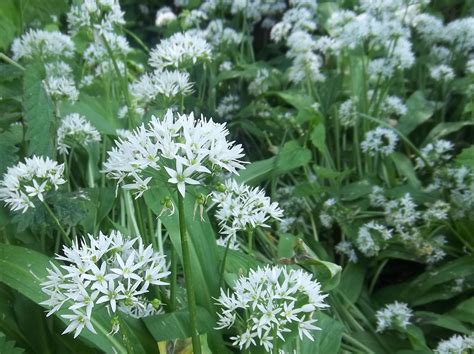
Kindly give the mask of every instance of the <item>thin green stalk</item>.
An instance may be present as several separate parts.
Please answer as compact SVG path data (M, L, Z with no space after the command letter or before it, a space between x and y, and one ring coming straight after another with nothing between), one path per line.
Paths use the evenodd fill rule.
M368 348L360 342L346 333L343 333L342 335L343 339L357 347L363 350L364 350L365 353L374 353L373 351Z
M68 245L69 247L72 243L72 242L70 238L65 231L61 225L60 222L54 213L45 201L43 204L48 212L49 214L55 222L59 229L62 236L64 240L64 243Z
M222 283L225 269L226 261L229 248L231 239L231 237L228 237L228 240L226 246L225 252L223 257L222 262L220 269L219 286L220 287L222 287Z
M370 282L369 290L369 294L372 294L376 283L383 269L388 262L388 259L385 259L379 266L376 271L376 273L375 273L371 283Z
M171 252L171 270L170 291L170 311L172 312L176 310L177 294L176 295L177 283L177 258L178 258L176 250L173 248Z
M6 55L4 53L0 52L0 59L1 59L10 64L18 68L23 71L26 69L21 65L10 58Z
M193 354L201 354L201 347L199 335L197 328L197 312L195 296L192 276L191 267L191 260L188 241L188 237L186 228L184 206L184 198L177 190L178 200L178 212L181 241L183 265L184 270L185 282L187 293L188 306L190 317L192 336Z

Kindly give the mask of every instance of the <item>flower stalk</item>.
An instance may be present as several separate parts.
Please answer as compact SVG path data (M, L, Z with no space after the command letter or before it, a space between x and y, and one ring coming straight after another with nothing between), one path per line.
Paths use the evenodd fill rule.
M201 347L199 335L197 328L197 310L191 268L191 262L188 239L185 221L184 203L184 199L180 192L177 189L178 201L178 213L180 234L181 240L182 254L185 282L187 293L188 309L189 311L192 335L193 354L201 354Z

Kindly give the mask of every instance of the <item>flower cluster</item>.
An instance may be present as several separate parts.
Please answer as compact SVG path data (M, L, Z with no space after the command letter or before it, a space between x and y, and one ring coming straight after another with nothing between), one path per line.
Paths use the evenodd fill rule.
M86 326L91 332L96 333L91 320L94 311L103 304L114 313L118 310L136 317L143 317L158 313L160 309L159 302L150 300L146 296L149 292L150 285L167 285L163 280L170 274L167 269L164 255L154 252L151 245L146 247L140 238L131 239L124 236L118 231L112 231L109 236L99 232L98 238L90 234L80 242L76 240L71 247L64 246L63 251L64 255L57 255L56 260L66 263L58 265L52 262L48 272L47 280L41 284L43 292L50 298L41 303L49 308L48 316L66 307L70 313L61 316L71 322L63 333L74 332L75 338Z
M64 165L56 162L47 157L42 157L34 156L31 158L26 158L24 162L21 162L14 166L8 168L0 184L0 197L12 211L20 211L25 212L30 208L35 208L34 201L38 200L44 203L45 194L52 189L58 189L58 187L66 182L63 178Z
M441 341L438 345L434 352L437 354L462 354L467 353L471 350L474 350L474 335L467 336L455 335L450 338L446 340Z
M168 67L181 68L191 64L194 64L198 61L208 61L211 57L211 47L204 38L197 33L183 32L185 33L176 33L170 37L162 40L150 53L149 64L157 70L162 70Z
M359 228L359 229L356 241L356 245L359 250L367 256L374 256L378 254L386 245L386 241L392 238L392 230L383 225L379 224L372 220L368 223Z
M91 29L98 33L113 32L115 26L125 24L124 15L122 11L118 0L85 0L79 5L72 5L67 16L69 31L72 35L77 34L82 28Z
M431 167L439 165L444 162L449 161L452 157L450 153L454 148L454 145L449 141L440 139L428 144L421 149L421 154L424 158L418 157L416 159L416 167L421 169L426 166L425 160Z
M388 329L405 329L410 324L410 320L413 315L411 310L407 304L395 301L394 303L388 304L383 308L376 312L377 328L377 332L382 332Z
M215 215L221 227L221 233L229 237L234 237L238 231L242 231L259 227L268 227L268 220L273 219L280 220L283 215L283 211L281 210L276 202L271 202L270 198L266 196L264 191L257 187L253 188L237 182L234 180L230 179L225 181L221 191L213 191L213 200L217 205L217 210Z
M100 133L85 119L85 117L77 113L72 113L63 118L58 129L57 136L57 148L59 152L65 154L77 144L78 145L86 146L94 142L99 142L101 139Z
M189 115L174 113L169 109L162 120L153 116L148 125L142 125L124 138L119 138L117 145L108 154L108 158L104 165L104 170L110 178L117 179L120 183L131 179L132 183L124 185L125 189L135 190L139 197L148 187L151 177L145 178L144 171L148 168L155 170L164 169L169 176L168 182L176 184L180 193L184 197L186 184L200 185L199 179L221 169L237 174L237 169L243 168L243 164L239 159L243 157L242 146L227 141L228 131L225 125L216 123L211 119L201 118L195 120L193 112Z
M396 145L398 141L398 135L391 129L381 127L377 127L377 128L366 133L364 141L361 142L361 146L362 150L372 156L376 156L378 152L383 155L389 155L395 151Z
M192 93L192 84L190 80L188 72L182 72L175 70L170 71L166 70L157 70L150 74L145 74L136 81L130 85L130 91L135 101L141 105L145 105L156 100L159 96L167 98L173 98L177 96L185 96Z
M235 282L234 293L230 294L221 289L221 294L216 303L222 307L217 325L218 329L235 327L239 334L231 338L240 349L247 349L251 346L263 346L267 351L271 351L275 343L283 343L288 336L297 331L301 339L305 336L313 341L311 331L320 329L313 324L317 321L312 316L317 309L322 309L329 306L323 302L327 295L321 293L320 284L312 279L310 274L300 269L296 270L277 266L268 266L250 271L248 276L242 276Z
M52 32L41 30L30 30L20 37L15 39L12 45L13 59L18 60L23 58L32 59L39 57L51 59L64 57L68 58L74 56L75 46L70 37L57 31Z
M68 64L62 61L57 61L55 62L47 63L45 66L46 75L45 84L45 88L49 95L55 100L59 100L63 98L67 99L73 102L78 100L79 92L76 86L73 74L72 69Z

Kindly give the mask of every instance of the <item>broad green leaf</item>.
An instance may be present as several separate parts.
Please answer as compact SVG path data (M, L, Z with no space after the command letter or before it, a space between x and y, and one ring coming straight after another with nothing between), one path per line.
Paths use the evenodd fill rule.
M4 283L10 287L16 290L37 304L47 299L47 296L42 292L40 284L46 279L47 273L47 269L50 265L51 259L40 253L22 247L4 244L0 244L0 282ZM98 334L94 334L85 328L81 333L80 336L107 353L128 353L127 345L133 345L136 353L145 353L138 341L134 339L133 334L130 334L127 339L128 344L124 343L120 336L113 336L109 335L111 328L109 317L104 307L101 311L94 312L91 321ZM66 324L68 321L59 316L65 312L60 310L57 317Z
M311 134L311 141L316 148L322 153L324 153L327 151L326 142L326 133L324 124L320 123L313 130Z
M338 321L321 312L320 312L315 315L318 321L316 324L322 330L314 332L315 342L306 339L301 343L301 354L324 354L339 353L344 326Z
M311 152L304 147L300 146L298 142L294 141L289 141L284 145L279 153L275 156L265 160L255 162L247 166L247 168L239 173L240 175L236 178L239 182L251 184L257 184L269 177L277 177L300 167L307 165L311 159Z
M21 142L22 138L22 129L20 125L17 125L12 127L8 130L4 132L0 133L0 175L3 175L4 172L6 172L7 168L17 162L18 158L17 153L18 149L17 145Z
M426 344L426 341L422 330L418 327L414 325L411 324L407 326L406 332L409 340L412 345L413 349L418 350L429 350L429 348Z
M460 321L453 317L448 315L442 315L435 313L424 311L418 311L414 313L418 320L420 325L428 324L440 327L451 330L457 332L469 335L472 333L471 329L466 326Z
M61 112L62 116L72 113L78 113L82 115L96 128L103 134L115 135L117 129L122 127L118 124L118 120L115 114L118 109L118 104L110 100L106 100L102 97L93 97L85 94L81 94L78 101L74 103L67 102L67 101L61 103ZM104 102L108 102L105 105Z
M192 330L191 332L190 320L188 311L176 311L176 312L158 315L150 316L143 319L146 326L156 341L167 341L175 339L183 339L191 337ZM198 332L202 334L214 331L215 322L209 313L203 307L198 307L197 316L197 322Z
M25 117L27 125L26 138L29 142L28 149L28 155L41 155L53 157L55 153L54 142L55 137L54 126L54 118L53 104L44 87L42 73L38 66L32 64L27 67L24 78L24 107Z
M298 264L308 266L308 265L312 266L312 269L315 276L316 280L320 282L324 291L328 291L333 289L338 286L341 277L341 273L342 267L336 264L327 261L323 261L315 258L306 257L298 260Z
M16 343L7 339L4 333L0 332L0 353L5 354L19 354L24 353L24 350L16 346Z
M341 197L343 199L349 201L357 199L362 197L371 193L372 189L372 185L367 181L363 180L361 181L360 181L345 185L340 191Z
M447 314L461 321L469 323L473 325L474 325L474 297L469 298L471 299L466 300L458 305L455 309L448 312Z
M390 156L397 170L400 175L406 177L410 185L418 189L421 185L421 183L417 177L416 172L412 163L410 159L405 155L397 152L393 152Z
M474 125L474 121L458 121L456 122L450 122L440 123L433 128L425 139L423 145L425 145L435 140L458 131L459 130L465 127Z
M360 263L349 263L344 269L342 273L341 280L337 290L343 293L346 299L353 303L357 301L362 290L363 285L367 267Z
M416 129L417 127L425 122L430 119L433 114L435 106L433 102L428 101L424 95L421 91L415 91L406 102L407 109L407 113L401 117L397 126L397 129L406 136Z
M462 150L460 154L456 157L456 162L457 164L466 166L471 168L474 169L474 146L470 146L469 148L466 148Z
M312 121L319 118L317 112L311 107L315 102L310 96L305 95L298 91L296 92L287 91L283 92L275 92L274 94L282 99L292 106L297 109L297 114L296 118L297 122L302 123L308 121Z

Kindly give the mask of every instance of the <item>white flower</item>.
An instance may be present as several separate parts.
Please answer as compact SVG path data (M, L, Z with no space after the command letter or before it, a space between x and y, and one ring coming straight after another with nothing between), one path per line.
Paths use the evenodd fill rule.
M160 96L163 96L167 98L173 98L177 96L184 96L189 95L192 91L192 84L190 81L188 73L175 70L171 71L165 70L161 71L157 69L154 73L144 75L138 80L130 85L130 92L135 100L142 104L147 104L155 100Z
M336 252L339 253L346 255L351 263L357 263L358 259L357 255L355 251L351 242L345 241L340 241L335 247Z
M449 141L440 139L428 144L421 149L421 154L424 159L420 157L416 157L416 168L424 168L426 165L425 161L428 162L431 167L438 165L442 163L450 160L452 156L450 153L454 148L454 145Z
M24 162L21 162L14 166L8 168L7 172L4 174L3 179L0 183L0 200L3 200L10 210L26 212L30 207L35 208L34 202L36 198L43 202L45 194L52 189L57 189L60 185L66 183L62 177L64 168L63 164L60 165L47 157L40 157L34 156L31 158L26 158Z
M376 256L380 250L386 247L385 241L389 240L392 236L392 230L383 225L379 224L372 220L360 227L358 233L356 241L357 248L363 253L367 256Z
M84 0L81 5L71 7L67 16L69 31L73 35L78 33L83 28L88 28L94 30L94 32L101 33L112 32L116 26L125 24L124 16L124 12L122 11L118 0Z
M72 76L57 76L59 77L52 76L48 76L45 81L45 88L47 92L53 99L58 100L65 98L72 102L77 101L79 96L79 92L76 87L74 80Z
M238 95L234 94L230 94L225 96L224 96L219 103L216 109L217 114L222 118L226 120L231 120L233 116L240 108L240 98Z
M235 232L257 227L268 227L268 221L271 219L280 220L284 214L276 202L271 202L270 198L266 196L264 191L256 187L252 188L243 184L240 184L234 180L225 180L224 191L213 191L213 200L217 205L217 210L215 215L221 227L221 232L226 235L233 235Z
M56 259L65 263L58 267L52 262L46 279L42 284L42 291L51 298L42 303L50 308L48 316L61 309L67 308L71 313L62 316L71 322L64 333L75 331L76 337L85 327L96 333L90 319L95 310L102 304L106 305L113 313L117 311L137 313L136 308L150 309L151 301L142 296L148 293L148 289L151 284L159 286L168 284L162 280L171 273L167 270L165 256L152 250L152 245L146 247L140 238L126 239L119 231L112 231L109 236L101 233L96 237L90 234L80 242L76 240L71 247L64 246L63 251L64 255L57 255ZM141 313L154 314L159 312L161 308L152 306L153 310Z
M155 24L157 27L161 27L165 26L174 21L177 17L169 7L166 6L159 9L156 14Z
M402 303L395 301L394 303L388 304L383 308L376 312L377 326L377 332L382 332L388 329L394 329L398 328L405 329L410 324L410 320L413 314L411 310L406 303Z
M270 84L270 71L267 69L258 69L255 79L248 85L248 90L252 95L256 96L260 95L264 93L269 90Z
M281 344L296 330L300 337L305 336L313 340L311 332L320 329L312 324L317 321L313 318L314 311L329 306L323 302L327 295L321 294L319 283L311 279L311 275L300 269L288 269L278 266L268 266L250 271L248 276L242 276L235 282L234 293L230 294L221 289L221 294L216 303L222 308L218 323L219 328L230 328L235 326L244 330L237 335L232 337L233 345L239 346L240 350L247 349L251 346L257 346L264 347L266 351L271 350L275 341Z
M68 58L74 56L75 47L73 42L69 36L63 34L58 31L51 32L42 30L33 30L31 29L20 37L15 39L12 45L13 59L18 60L23 58L34 59L35 57L50 58L57 58L64 57Z
M393 130L386 128L378 127L375 129L367 132L364 140L361 144L362 151L369 153L369 155L374 156L378 153L380 153L383 155L389 155L394 152L396 145L398 141L398 136Z
M454 70L450 67L444 64L443 64L430 68L430 76L436 81L441 82L445 82L450 81L455 78Z
M72 113L62 119L57 134L57 149L62 153L67 154L70 149L76 144L86 146L94 142L99 142L101 139L100 134L84 117L77 113Z
M108 153L109 157L104 164L104 171L111 178L116 179L120 182L132 180L132 184L128 189L133 189L133 184L145 179L143 172L148 168L155 170L166 170L170 183L176 184L180 192L184 196L186 184L198 184L205 176L222 169L232 173L237 173L237 169L243 168L243 163L239 160L243 155L241 146L227 141L228 131L224 124L216 123L203 117L195 120L193 113L189 115L174 113L169 109L162 120L153 116L148 125L142 125L124 137L119 139L117 145ZM143 192L144 184L138 183L141 187L140 191Z
M433 351L437 354L462 354L470 352L468 351L474 349L474 335L467 336L467 335L463 336L456 334L450 338L439 342L437 348Z
M206 61L211 59L211 46L199 35L192 35L189 31L182 33L176 33L170 37L161 41L151 52L149 62L151 66L159 70L162 70L168 67L181 68L188 65L197 63L199 61Z

